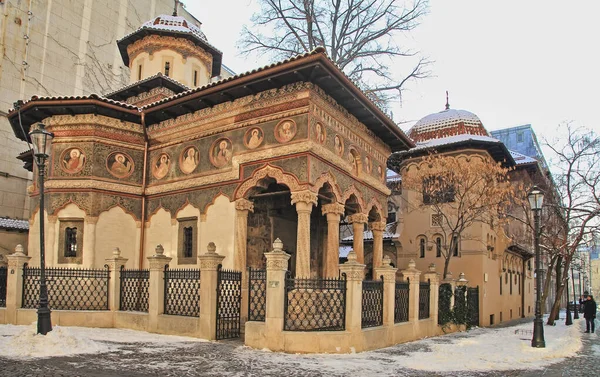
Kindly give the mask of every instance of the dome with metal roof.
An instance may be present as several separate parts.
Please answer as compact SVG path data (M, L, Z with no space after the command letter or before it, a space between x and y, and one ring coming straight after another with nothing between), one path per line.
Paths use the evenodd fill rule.
M421 119L408 131L408 135L416 142L421 142L433 139L437 139L452 136L469 134L468 135L490 136L477 115L468 111L464 110L451 109L447 101L446 109L440 112L431 114L426 116Z

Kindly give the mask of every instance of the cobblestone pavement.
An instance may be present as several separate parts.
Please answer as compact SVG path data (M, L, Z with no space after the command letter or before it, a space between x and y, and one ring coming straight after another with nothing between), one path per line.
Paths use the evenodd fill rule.
M172 343L163 344L155 343L122 343L114 344L106 341L115 351L107 353L43 359L17 360L0 357L0 376L133 376L273 376L373 376L373 369L378 371L377 376L443 377L452 376L494 377L575 376L581 377L600 376L600 334L581 334L583 338L583 348L579 355L550 366L544 370L523 370L488 372L471 372L467 371L442 373L412 370L395 366L392 357L415 351L428 351L426 346L413 343L404 344L368 353L368 359L357 355L289 355L248 349L239 341ZM469 337L469 333L459 333L448 336L457 337ZM447 337L435 338L435 342L450 342ZM580 326L581 322L576 322L574 326Z

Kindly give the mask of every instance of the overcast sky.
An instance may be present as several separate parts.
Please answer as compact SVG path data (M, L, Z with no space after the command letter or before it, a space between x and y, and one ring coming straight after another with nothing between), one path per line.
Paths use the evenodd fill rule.
M598 40L600 33L600 0L508 0L498 1L466 0L430 0L430 12L412 34L408 44L433 60L433 77L409 85L401 103L393 105L394 119L406 130L417 120L428 114L443 110L446 90L450 92L451 108L468 110L478 115L487 129L491 130L531 123L538 135L554 138L557 125L568 120L600 132L600 124L596 115L600 106L600 52ZM224 52L223 62L239 74L270 62L263 60L242 59L236 47L242 25L250 23L250 17L257 8L256 0L187 1L187 9L203 23L202 27L210 42Z

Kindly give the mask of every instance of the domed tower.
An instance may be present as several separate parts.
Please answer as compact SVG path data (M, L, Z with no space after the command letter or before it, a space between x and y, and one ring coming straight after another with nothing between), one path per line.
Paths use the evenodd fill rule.
M222 61L222 53L209 43L205 35L198 26L180 16L174 11L173 15L161 15L145 23L137 30L121 39L117 42L123 61L131 69L130 84L161 73L191 88L208 84L213 76L220 76Z

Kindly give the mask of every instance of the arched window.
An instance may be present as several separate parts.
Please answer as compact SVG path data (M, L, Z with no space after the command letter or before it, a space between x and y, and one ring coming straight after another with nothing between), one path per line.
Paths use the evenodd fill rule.
M419 242L420 259L421 258L425 258L425 239L423 238L421 238Z
M64 257L77 257L77 227L66 227L65 230L65 240Z
M452 239L453 239L452 244L453 242L452 255L454 256L458 256L459 254L459 240L457 235L454 235Z
M437 237L435 243L436 241L436 257L441 257L442 253L442 244L441 237Z

